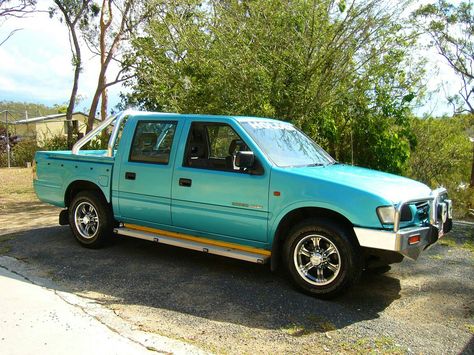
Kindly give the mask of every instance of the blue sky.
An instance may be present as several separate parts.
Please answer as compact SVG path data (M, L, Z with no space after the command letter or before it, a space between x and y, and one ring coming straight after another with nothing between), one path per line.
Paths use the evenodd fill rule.
M47 105L60 104L68 102L72 86L73 70L66 26L60 23L58 18L51 19L47 13L36 13L27 18L19 19L9 19L0 25L0 41L4 39L12 29L20 29L6 42L0 48L0 100L24 101L42 103ZM84 63L79 84L79 93L84 99L79 105L79 109L86 109L89 105L96 88L99 65L99 60L84 47L82 52ZM119 102L120 85L116 85L109 90L109 109ZM38 0L39 8L47 9L51 2L44 0ZM111 64L109 76L113 77L118 67Z
M22 28L0 47L0 101L5 100L35 102L50 105L67 103L72 85L73 68L71 64L71 55L66 26L60 23L58 18L50 19L48 13L36 13L28 18L18 19L10 19L0 25L0 41L8 35L12 29ZM433 92L432 97L420 108L416 109L417 114L431 113L437 115L450 114L451 110L445 98L447 94L452 94L456 88L458 80L441 58L434 50L425 50L420 53L429 59L428 65L427 86L429 90ZM95 90L99 65L98 58L93 55L84 47L83 51L84 69L80 78L79 93L84 99L79 105L79 109L86 111L89 105ZM123 89L119 84L111 88L109 92L109 110L120 101L119 94ZM39 8L47 9L51 2L46 0L38 0ZM108 74L110 78L114 77L117 67L112 65Z

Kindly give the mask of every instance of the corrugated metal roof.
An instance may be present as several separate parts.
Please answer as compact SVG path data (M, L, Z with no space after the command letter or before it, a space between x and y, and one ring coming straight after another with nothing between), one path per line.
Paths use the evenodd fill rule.
M67 116L66 115L66 113L61 113L59 114L55 114L37 117L26 119L11 122L11 124L26 124L52 120ZM75 115L79 114L85 116L83 117L87 117L87 115L82 112L74 112L73 115Z

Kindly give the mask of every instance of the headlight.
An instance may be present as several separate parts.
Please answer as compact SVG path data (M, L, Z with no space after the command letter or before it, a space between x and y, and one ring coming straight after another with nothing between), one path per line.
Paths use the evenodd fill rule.
M394 224L395 210L394 206L383 206L377 208L377 213L380 220L382 224Z

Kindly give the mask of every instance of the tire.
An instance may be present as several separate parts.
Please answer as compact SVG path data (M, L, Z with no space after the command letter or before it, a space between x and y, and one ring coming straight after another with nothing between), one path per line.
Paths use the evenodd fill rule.
M83 246L89 248L98 248L104 245L107 241L112 233L113 225L113 219L110 207L103 196L93 191L81 191L73 199L70 205L69 212L69 225L77 241Z
M296 225L290 232L285 242L283 252L284 262L290 277L294 284L302 291L313 296L326 299L334 297L344 291L358 280L362 271L362 260L360 248L349 231L332 221L314 218L303 221Z

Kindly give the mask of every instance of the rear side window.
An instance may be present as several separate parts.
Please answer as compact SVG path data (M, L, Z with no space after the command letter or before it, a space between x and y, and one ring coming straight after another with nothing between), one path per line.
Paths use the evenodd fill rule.
M149 121L140 121L137 125L134 136L130 153L129 161L136 162L140 162L160 164L168 165L173 140L176 129L177 122Z

